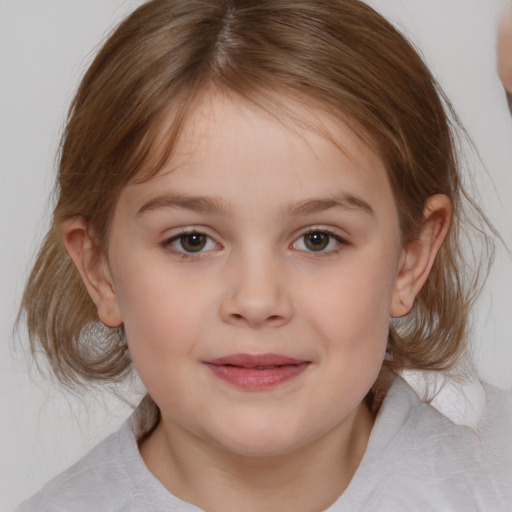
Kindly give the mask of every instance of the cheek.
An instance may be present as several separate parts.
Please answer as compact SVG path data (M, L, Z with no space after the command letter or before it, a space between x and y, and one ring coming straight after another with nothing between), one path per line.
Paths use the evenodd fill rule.
M200 331L205 324L204 314L207 309L206 303L209 299L199 292L197 284L173 274L154 262L143 263L134 258L133 262L125 262L118 268L118 278L116 282L116 292L123 317L124 327L134 365L143 381L146 374L150 379L152 373L168 372L172 368L175 372L179 362L194 351L195 344L200 337Z
M312 328L316 337L324 347L323 353L341 370L332 376L333 380L339 379L338 374L343 373L345 382L361 382L362 387L371 386L379 371L383 360L388 338L390 310L394 279L394 268L393 264L383 265L382 259L377 257L360 257L352 264L335 273L324 276L317 276L316 283L311 282L310 294L303 294L301 310L305 311L306 321Z
M199 309L192 307L193 302L183 293L178 293L172 287L164 287L160 285L150 290L135 291L136 297L132 296L124 301L123 308L126 314L125 331L134 368L145 387L158 404L165 404L167 409L179 412L184 407L180 397L187 396L191 389L185 385L191 381L186 377L193 373L198 360L197 351L198 340L202 337Z
M345 334L356 342L364 333L387 332L393 288L393 280L389 274L385 275L373 266L362 264L351 268L326 277L326 281L322 287L317 285L309 295L308 300L310 304L309 308L312 321L317 318L318 329L327 328L340 335Z

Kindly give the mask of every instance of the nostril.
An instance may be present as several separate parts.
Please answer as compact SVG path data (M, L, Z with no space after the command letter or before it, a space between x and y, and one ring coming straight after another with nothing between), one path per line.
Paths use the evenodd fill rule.
M254 328L265 325L274 327L278 327L287 323L293 315L293 309L286 296L279 296L275 293L272 297L269 292L258 294L254 292L248 293L247 287L233 296L223 299L219 305L219 313L223 321L238 326L248 325Z
M283 321L283 317L280 315L271 315L265 318L260 319L256 323L250 315L248 316L238 313L232 313L230 316L232 322L240 323L241 322L248 322L249 324L265 322L265 323L275 325Z

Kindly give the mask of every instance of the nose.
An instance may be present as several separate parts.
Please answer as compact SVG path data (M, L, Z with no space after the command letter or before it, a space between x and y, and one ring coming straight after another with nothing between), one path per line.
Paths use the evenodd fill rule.
M293 316L293 305L288 291L286 271L277 261L269 256L254 254L247 258L239 258L229 269L226 278L228 285L225 296L220 305L220 314L223 321L236 326L247 326L252 328L273 327L280 327L287 324Z

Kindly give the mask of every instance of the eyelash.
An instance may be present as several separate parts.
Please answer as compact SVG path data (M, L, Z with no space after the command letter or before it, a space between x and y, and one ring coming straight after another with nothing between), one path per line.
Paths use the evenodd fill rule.
M223 247L212 239L213 238L198 230L192 230L188 231L184 230L170 238L163 241L160 245L165 249L169 250L183 258L201 258L213 250L218 250ZM338 253L342 246L347 246L348 242L338 235L329 230L317 228L311 229L301 234L291 245L292 248L300 250L301 252L314 254L318 256L326 256ZM327 238L325 247L316 251L313 249L298 249L297 246L301 241L307 246L306 237L310 236L315 234L323 236ZM188 251L183 245L185 239L194 235L205 238L204 245L197 251ZM215 249L211 249L203 250L207 245L212 243L215 245ZM336 246L328 250L324 249L332 244L332 240L336 242ZM181 249L172 245L176 243L181 244Z
M184 230L168 239L164 240L160 245L165 249L169 250L183 258L197 258L204 257L204 255L212 250L212 249L204 251L204 247L213 242L218 250L221 248L220 244L214 241L213 238L198 230ZM205 245L197 251L187 251L183 246L184 238L193 236L194 235L205 238ZM173 243L178 243L181 245L181 249L174 247Z
M318 256L326 256L338 253L341 249L341 247L348 245L347 241L338 235L326 229L315 228L309 230L301 235L292 245L292 247L297 248L296 245L301 241L305 241L306 237L315 234L325 236L327 239L326 248L334 241L336 242L336 246L328 250L322 249L317 251L310 249L298 249L306 253L310 253L314 254Z

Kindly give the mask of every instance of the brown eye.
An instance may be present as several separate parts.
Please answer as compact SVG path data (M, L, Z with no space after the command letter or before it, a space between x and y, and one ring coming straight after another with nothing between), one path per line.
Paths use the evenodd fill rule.
M183 250L187 252L198 252L204 249L206 245L208 238L206 235L198 233L188 233L190 234L181 235L179 238L179 242Z
M322 255L338 254L343 247L349 245L345 240L338 235L328 231L312 230L301 235L291 246L293 249L308 253L319 253L319 256Z
M321 251L328 247L331 237L328 233L317 231L313 232L304 235L304 243L307 249L313 251Z
M173 253L177 253L184 257L197 255L198 257L214 251L218 251L223 248L211 237L203 233L196 231L191 231L189 232L183 232L166 240L162 241L160 245L164 249Z

